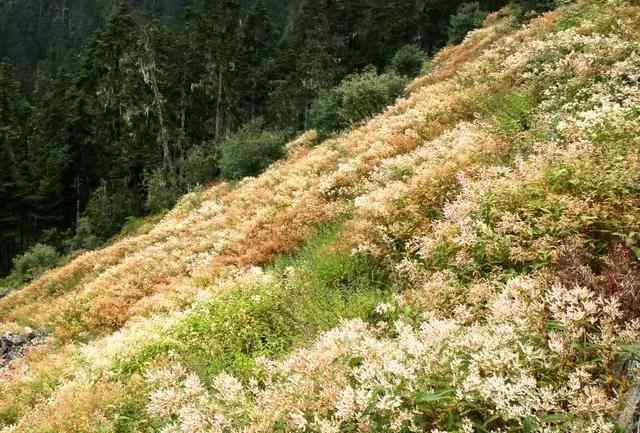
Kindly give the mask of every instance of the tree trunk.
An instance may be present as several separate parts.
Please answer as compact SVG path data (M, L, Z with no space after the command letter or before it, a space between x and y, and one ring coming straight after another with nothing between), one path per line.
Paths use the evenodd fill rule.
M154 55L149 42L148 32L144 31L144 42L147 59L147 62L141 60L141 70L143 77L148 83L152 89L156 111L160 128L158 140L161 145L163 153L163 165L165 169L172 169L172 160L169 147L169 141L167 129L165 122L163 108L163 99L158 85L156 71L157 68Z
M79 226L80 216L81 201L80 194L80 178L78 174L76 174L75 182L76 194L76 230Z
M221 130L222 124L222 117L221 108L223 89L222 74L222 70L223 69L219 68L218 79L218 92L216 104L216 108L215 131L215 141L219 141L220 137Z

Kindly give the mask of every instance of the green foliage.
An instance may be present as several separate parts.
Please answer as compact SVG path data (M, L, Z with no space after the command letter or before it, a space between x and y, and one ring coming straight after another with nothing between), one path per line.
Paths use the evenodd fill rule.
M175 172L166 170L167 169L159 168L149 173L145 176L145 185L147 193L146 203L146 207L150 212L154 213L169 209L175 204L182 192L182 187Z
M151 213L156 214L173 207L181 196L200 187L212 181L219 175L218 160L217 152L213 146L196 146L185 157L178 160L171 169L158 168L146 174L144 182L147 193L146 208Z
M336 251L335 246L339 237L339 225L324 226L296 255L279 257L268 270L270 278L250 278L202 305L185 319L174 333L162 342L147 348L137 356L118 367L120 372L129 374L144 367L148 361L169 352L176 353L207 382L222 370L247 378L254 370L256 357L277 357L310 340L320 332L337 325L342 320L358 317L365 319L372 318L377 304L386 299L391 283L387 272L373 259L368 256Z
M254 121L249 123L237 132L227 137L221 144L220 170L222 175L228 179L238 179L248 176L256 176L266 169L271 163L283 156L286 137L283 133L261 130L262 121Z
M291 261L285 260L273 268L281 277L275 281L240 287L228 294L212 302L201 312L187 320L177 336L177 340L192 342L182 350L191 365L205 378L211 378L221 370L230 371L242 377L250 374L258 356L276 357L289 351L294 346L302 343L323 330L331 328L344 319L356 317L368 318L390 284L386 272L369 257L333 251L326 242L336 234L335 227L319 233L319 237ZM288 262L288 266L281 265Z
M481 26L488 13L481 9L478 2L471 2L469 3L464 3L460 6L455 14L449 19L448 40L448 44L457 44L463 40L467 33Z
M513 4L514 8L514 17L516 21L522 22L538 14L540 14L553 9L556 7L556 0L514 0Z
M311 113L313 127L323 134L346 128L379 112L394 101L403 92L408 79L393 72L378 74L374 68L368 68L361 73L348 76L336 87L330 90L322 92L313 105Z
M13 260L14 269L13 272L20 280L27 282L36 278L48 270L56 266L60 259L58 252L51 246L43 244L36 244L24 253Z
M421 72L425 62L426 54L421 48L413 44L406 45L396 52L391 61L389 69L399 75L411 78L418 76Z
M537 103L535 96L530 92L525 90L521 91L516 90L505 93L496 94L481 103L481 109L486 112L500 130L507 135L511 135L530 130L533 126L534 115L536 111Z
M192 190L198 186L205 185L217 178L220 174L218 164L219 155L214 146L196 146L190 151L186 157L178 161L176 165L177 171L181 173L182 183L186 190Z
M0 425L13 425L17 423L20 418L20 412L17 406L10 406L0 411Z
M282 353L293 344L293 333L291 328L295 320L285 298L281 297L282 291L268 286L240 288L206 306L197 314L190 316L183 324L177 335L178 339L186 343L180 350L187 359L189 364L204 377L212 378L217 373L223 370L230 370L236 372L245 372L250 371L257 356L271 356Z
M128 217L125 223L117 235L112 238L109 242L114 242L129 237L139 236L147 233L153 229L157 223L161 221L165 214L165 212L159 212L143 217Z
M65 244L69 251L84 250L92 250L99 247L102 241L94 234L90 219L87 217L82 217L78 222L74 235L74 236L67 240Z
M297 268L301 269L299 274L300 280L311 286L321 288L325 290L345 290L349 291L368 290L383 290L389 287L391 283L387 271L371 257L365 254L354 254L337 250L341 234L341 224L333 223L321 227L313 238L308 241L304 248L297 251L295 255L279 257L273 264L273 269L281 273L291 268Z
M341 94L336 87L334 89L322 91L318 97L313 103L311 110L311 125L321 136L326 135L343 128L347 126L341 117L340 113L342 101L341 100Z
M150 432L159 431L160 427L149 421L146 415L146 403L147 403L145 391L142 387L134 385L124 399L113 406L108 408L110 418L112 423L111 428L107 431L115 433L129 433Z
M133 198L128 194L128 190L122 185L116 183L113 187L104 181L93 193L87 205L84 215L90 223L91 233L99 239L103 241L111 237L117 233L129 216L135 214L135 209Z

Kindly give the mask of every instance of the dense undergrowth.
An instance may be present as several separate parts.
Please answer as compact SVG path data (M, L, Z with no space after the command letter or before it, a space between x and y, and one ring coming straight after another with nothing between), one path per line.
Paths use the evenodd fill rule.
M566 5L516 29L507 11L489 16L483 28L470 34L461 45L445 49L434 59L432 71L410 84L407 96L379 116L345 134L318 144L313 131L287 146L289 156L259 177L188 195L152 229L81 256L0 300L1 329L17 332L26 325L47 330L52 337L0 372L0 424L5 432L257 432L261 431L338 432L615 432L633 425L633 416L621 416L626 394L636 383L639 332L640 176L640 52L640 7L625 1L587 1Z

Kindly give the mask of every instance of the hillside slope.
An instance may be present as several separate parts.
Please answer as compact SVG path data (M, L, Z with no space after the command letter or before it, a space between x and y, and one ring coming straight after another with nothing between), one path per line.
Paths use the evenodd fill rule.
M50 338L0 370L0 432L341 432L611 432L634 424L639 333L640 247L640 6L617 0L572 3L516 29L507 11L489 17L484 28L471 33L462 44L439 52L431 73L415 81L397 104L354 130L319 144L312 131L289 145L289 156L259 177L189 195L152 230L79 257L0 301L0 331L25 332L24 326L46 331Z

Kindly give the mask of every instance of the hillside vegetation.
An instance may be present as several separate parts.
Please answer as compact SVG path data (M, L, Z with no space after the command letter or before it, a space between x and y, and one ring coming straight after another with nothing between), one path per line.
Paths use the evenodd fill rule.
M636 422L640 271L640 7L634 1L590 1L571 3L517 27L508 9L488 16L483 28L470 33L460 45L446 48L434 58L431 72L415 80L393 107L348 132L322 142L311 130L287 146L288 156L260 176L186 195L159 223L100 250L87 252L0 300L0 332L26 333L25 327L47 332L49 338L0 370L0 432L385 432L613 432L633 429Z

